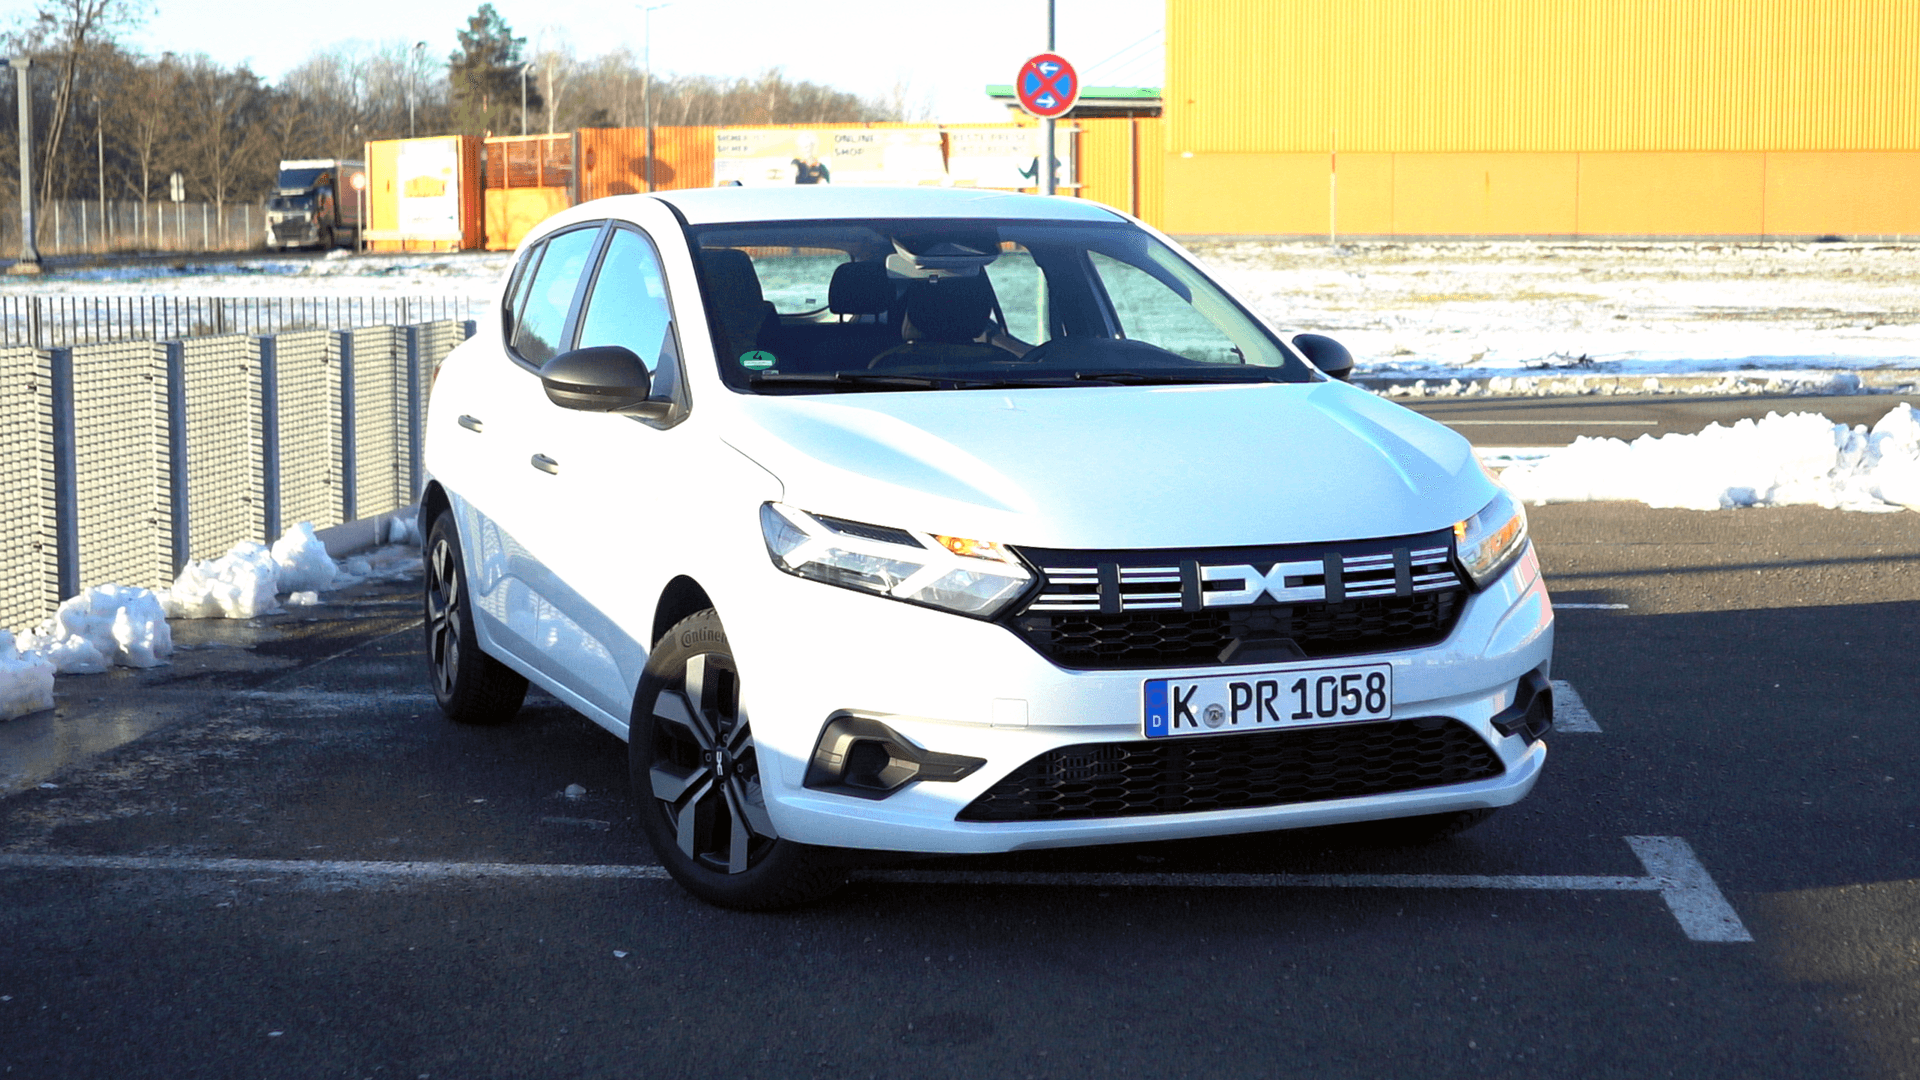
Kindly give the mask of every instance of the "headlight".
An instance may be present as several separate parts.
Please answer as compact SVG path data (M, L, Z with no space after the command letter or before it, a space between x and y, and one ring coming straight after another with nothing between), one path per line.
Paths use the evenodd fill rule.
M1499 575L1524 548L1527 537L1527 523L1523 506L1502 487L1495 498L1476 514L1454 526L1458 556L1477 586L1483 587Z
M761 508L762 533L775 566L797 576L980 618L991 618L1024 592L1033 578L1023 564L998 543L915 532L815 515L784 504L766 503Z

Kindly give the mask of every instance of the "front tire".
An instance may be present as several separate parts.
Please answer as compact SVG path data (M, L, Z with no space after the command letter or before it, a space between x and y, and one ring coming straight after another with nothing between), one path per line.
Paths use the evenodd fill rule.
M660 862L680 885L707 903L743 911L793 906L822 896L838 887L844 876L826 851L779 837L767 812L757 754L750 725L740 705L740 676L718 615L709 608L677 623L654 647L640 682L629 732L630 769L642 826Z
M475 632L463 555L450 511L434 518L424 549L424 625L430 678L439 707L448 718L463 724L492 725L512 719L521 708L528 686L527 679L480 650Z

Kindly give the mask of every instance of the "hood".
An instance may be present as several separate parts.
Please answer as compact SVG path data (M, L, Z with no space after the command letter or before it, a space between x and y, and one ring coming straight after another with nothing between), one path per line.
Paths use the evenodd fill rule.
M1401 535L1445 528L1479 510L1495 493L1464 438L1434 422L1348 385L1331 383L1220 386L1131 387L739 397L745 423L731 425L726 441L781 479L788 504L854 520L1039 547L1115 549L1287 544Z

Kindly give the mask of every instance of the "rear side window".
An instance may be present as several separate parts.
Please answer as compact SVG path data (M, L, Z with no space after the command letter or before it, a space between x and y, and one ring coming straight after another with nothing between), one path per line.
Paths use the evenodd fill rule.
M573 230L554 236L545 242L545 249L526 289L526 297L510 342L511 350L523 360L538 365L553 357L561 349L561 337L578 284L600 230L595 226Z

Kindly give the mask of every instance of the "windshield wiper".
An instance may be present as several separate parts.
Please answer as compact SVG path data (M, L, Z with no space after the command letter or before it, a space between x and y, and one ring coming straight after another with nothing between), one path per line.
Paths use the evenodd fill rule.
M756 388L767 387L821 388L840 390L968 390L1074 386L1074 380L1063 377L1048 379L1016 378L969 378L945 375L923 375L852 371L819 373L763 373L750 376L749 385Z
M1268 383L1286 380L1274 378L1280 373L1253 375L1244 368L1231 372L1168 371L1150 370L1077 371L1072 375L1075 380L1090 382L1106 382L1118 385L1152 385L1230 383Z
M827 388L848 390L933 389L950 389L962 384L962 380L939 377L871 372L836 371L820 373L761 373L750 376L749 385L755 387Z

